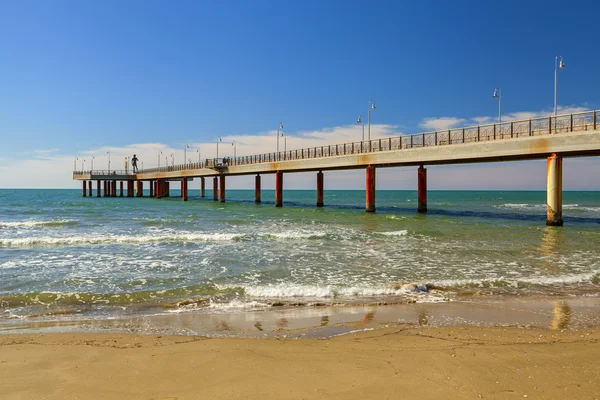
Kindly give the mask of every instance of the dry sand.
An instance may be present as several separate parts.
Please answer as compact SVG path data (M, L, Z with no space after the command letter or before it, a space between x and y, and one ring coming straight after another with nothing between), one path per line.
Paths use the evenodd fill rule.
M0 335L0 399L356 399L600 399L600 330L556 331L541 329L459 327L436 327L408 328L399 326L325 339L254 338L208 339L200 337L105 334L42 334Z

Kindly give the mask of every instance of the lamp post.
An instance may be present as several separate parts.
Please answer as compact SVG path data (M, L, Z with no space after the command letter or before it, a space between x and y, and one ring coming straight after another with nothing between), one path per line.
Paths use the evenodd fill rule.
M369 142L371 140L370 131L370 118L371 110L374 109L372 110L376 109L375 103L371 100L369 100L368 119L368 138Z
M76 171L76 163L78 159L77 156L74 160L74 171Z
M223 141L221 137L218 137L218 140L216 144L217 144L217 150L216 155L217 162L218 164L219 153L218 155L219 151L219 142Z
M281 134L282 137L284 137L284 154L287 150L287 136L286 136L284 131L282 131Z
M110 150L106 153L108 156L108 172L110 175L110 163L111 165L110 156Z
M280 121L277 131L277 158L279 158L279 143L280 129L283 130L283 125Z
M236 153L237 145L237 144L235 140L233 142L232 140L232 145L234 148L234 160L237 156L237 151Z
M162 151L160 150L159 150L157 155L158 161L158 168L160 168L160 156L162 155Z
M91 171L93 171L93 162L95 158L96 157L92 157L91 162Z
M198 163L201 163L201 156L200 149L196 149L196 151L198 154Z
M129 156L125 156L125 171L127 175L129 163Z
M174 168L174 153L172 153L170 154L172 161L172 165Z
M558 55L555 58L555 70L554 91L554 114L556 117L557 113L557 92L558 70L566 68L566 65L564 64L562 56ZM560 63L559 61L560 58Z
M85 159L82 159L82 171L85 171Z
M502 113L502 105L501 100L502 92L501 88L496 88L494 89L493 98L498 98L499 100L499 115L498 120L500 124L502 121L502 117L501 119Z
M362 115L359 115L357 121L358 124L361 124L362 122L362 142L364 142L364 121L362 119Z
M187 162L186 159L187 161L187 156L186 152L187 148L190 148L189 145L185 144L184 151L184 161L185 167L186 168L187 168L187 164L185 164Z

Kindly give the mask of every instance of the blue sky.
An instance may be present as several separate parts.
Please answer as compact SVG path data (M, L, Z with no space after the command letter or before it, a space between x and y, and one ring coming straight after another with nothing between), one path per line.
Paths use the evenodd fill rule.
M383 1L372 3L361 1L100 1L0 1L0 187L30 186L76 187L70 178L74 156L89 161L95 155L97 167L104 167L105 150L142 153L147 166L156 163L157 148L174 153L183 161L183 145L191 143L208 157L218 136L241 143L238 154L256 149L242 146L253 138L268 137L283 121L291 149L295 139L312 134L325 136L344 128L359 135L355 121L360 113L366 119L369 98L378 104L372 115L372 134L414 133L438 126L468 124L478 117L496 118L498 103L492 96L495 86L503 89L503 113L542 115L553 108L554 57L561 53L568 68L559 72L559 104L563 110L600 109L598 69L600 54L598 50L600 2L579 2ZM591 174L572 188L600 189L600 181ZM530 187L526 176L519 182L506 182L495 188ZM9 176L27 166L36 167L17 181ZM600 165L594 158L575 161L590 169ZM262 144L264 152L275 151L275 139ZM469 166L474 173L489 174L489 168ZM54 171L39 182L39 168ZM468 188L457 176L453 188ZM508 164L495 164L499 175ZM364 182L357 180L355 188L362 188Z

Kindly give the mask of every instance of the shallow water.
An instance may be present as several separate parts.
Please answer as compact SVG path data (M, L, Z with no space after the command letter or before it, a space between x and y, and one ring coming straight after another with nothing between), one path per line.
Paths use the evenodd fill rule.
M527 296L598 297L600 286L600 197L598 192L564 192L564 228L545 227L545 192L455 191L431 191L428 195L428 215L416 214L416 191L377 191L377 214L364 213L364 191L325 191L325 208L315 208L315 191L285 191L284 208L274 208L274 192L263 190L263 205L255 205L253 190L228 190L226 203L213 202L211 192L202 200L197 191L190 191L190 201L182 203L173 189L171 199L129 198L82 198L80 190L0 190L0 323L24 319L49 320L106 319L124 315L163 315L184 311L210 314L248 312L284 305L302 307L321 303L351 306L368 306L381 303L416 303L439 302L476 297Z

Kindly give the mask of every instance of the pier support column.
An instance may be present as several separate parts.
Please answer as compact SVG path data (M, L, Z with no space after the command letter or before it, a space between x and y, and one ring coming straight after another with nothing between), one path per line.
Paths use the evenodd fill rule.
M278 207L282 207L283 205L283 172L281 171L277 171L276 174L276 187L275 202L275 206Z
M138 181L140 180L136 181L136 197L142 197L143 185L143 181Z
M134 182L130 180L128 180L127 183L127 197L132 197L134 196L133 191Z
M86 180L82 181L82 197L86 197L87 195L86 189L87 189L86 185L86 181L84 181Z
M170 183L169 181L165 181L165 197L169 198L170 196Z
M420 166L418 170L418 213L427 213L427 169L422 166Z
M375 202L376 180L376 169L374 165L369 165L366 169L366 212L376 212Z
M150 181L149 182L149 197L154 197L154 181L152 180Z
M97 197L101 197L101 182L102 181L98 180L96 182L96 193Z
M220 182L219 186L220 194L220 201L221 203L225 203L225 188L226 190L225 183L225 175L221 174L220 177Z
M88 181L88 196L91 197L92 197L92 181L90 181L92 180Z
M155 196L157 199L161 197L161 191L160 193L161 187L161 181L158 179L154 182L155 186Z
M255 202L256 204L260 204L261 202L261 176L257 174L255 177Z
M186 177L183 177L181 183L181 193L182 201L188 201L188 181Z
M563 226L562 207L562 157L554 153L547 159L547 217L546 226Z
M323 198L323 188L324 178L323 173L324 172L320 171L317 174L317 201L316 206L319 207L323 207L324 203Z
M121 181L119 182L120 188L119 197L123 197L123 191L124 193L123 186L123 181Z
M213 199L214 201L218 201L218 179L216 175L213 179Z
M112 197L116 197L117 195L117 187L116 180L113 180L112 182L112 186L111 195Z
M205 196L205 178L203 177L201 177L200 180L201 185L200 190L200 194L203 199Z
M106 181L103 181L103 193L104 197L107 197L109 195L108 188L108 181L104 180Z

